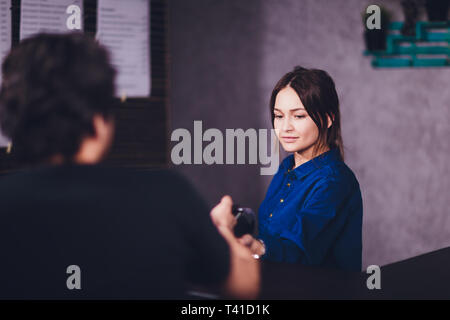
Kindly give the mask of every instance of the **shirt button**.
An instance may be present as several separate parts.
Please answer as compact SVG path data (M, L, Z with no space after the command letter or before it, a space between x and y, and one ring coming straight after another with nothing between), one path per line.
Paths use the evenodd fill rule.
M290 183L287 183L288 188L290 185Z
M284 201L284 199L280 199L280 202L283 203Z
M270 219L273 215L274 214L270 213L269 217Z

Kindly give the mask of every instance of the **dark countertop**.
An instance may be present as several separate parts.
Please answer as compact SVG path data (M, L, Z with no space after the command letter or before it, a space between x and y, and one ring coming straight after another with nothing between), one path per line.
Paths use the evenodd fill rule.
M371 274L367 274L365 270L361 272L345 272L336 270L316 268L292 264L281 264L262 261L262 289L260 299L450 299L450 247L449 247L381 267L381 289L368 290L366 283Z

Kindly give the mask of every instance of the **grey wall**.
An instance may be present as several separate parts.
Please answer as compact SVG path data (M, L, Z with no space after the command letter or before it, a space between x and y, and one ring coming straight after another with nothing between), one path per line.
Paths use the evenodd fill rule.
M383 265L450 245L449 191L450 187L450 142L450 92L448 88L450 73L449 68L405 69L372 69L369 58L362 56L363 46L361 12L367 3L359 0L253 0L249 1L229 0L171 0L169 21L171 53L171 130L182 127L192 130L194 120L203 120L204 128L270 128L267 106L270 93L277 80L295 65L325 69L334 78L340 98L344 143L346 147L346 163L352 168L360 182L364 204L364 266L371 264ZM179 168L190 178L212 206L225 192L231 194L236 201L257 208L262 200L270 179L259 175L259 166L201 165L184 165ZM370 3L384 5L392 10L397 20L402 18L399 1L378 1Z
M260 126L260 108L266 104L260 81L261 75L262 53L260 47L262 42L261 33L261 9L260 2L250 2L238 0L225 1L205 0L186 1L182 0L169 1L169 23L171 62L170 114L172 129L185 128L193 132L193 120L202 120L204 131L209 128L217 128L224 132L226 128L256 128ZM218 202L225 193L231 195L236 203L244 204L254 208L258 206L263 192L259 174L259 167L252 165L181 165L180 169L192 180L211 206Z

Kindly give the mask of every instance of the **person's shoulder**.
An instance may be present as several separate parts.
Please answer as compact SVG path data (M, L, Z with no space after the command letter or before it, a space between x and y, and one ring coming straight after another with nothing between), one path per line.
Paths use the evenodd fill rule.
M186 178L182 175L174 170L166 168L143 169L133 168L114 167L99 165L63 165L59 166L43 166L32 168L23 169L15 172L4 174L0 176L0 190L5 189L13 190L16 187L26 188L28 186L39 187L41 184L46 186L50 185L67 184L71 183L75 185L82 184L87 184L93 186L98 185L121 186L138 186L142 184L158 184L185 185L188 183Z
M317 176L318 184L324 184L336 186L342 190L359 190L360 186L355 174L347 165L344 161L340 160L336 160L327 164L318 169Z
M41 170L35 169L23 169L10 172L3 173L0 177L0 196L5 196L5 194L10 194L18 189L23 192L33 185L37 185L41 179L42 174Z
M172 189L177 188L191 188L192 186L191 182L180 172L178 170L171 168L153 168L149 169L138 169L127 171L132 175L139 178L141 181L155 183L163 185L169 185Z
M168 168L147 168L149 169L112 167L99 165L70 165L66 166L45 166L27 169L12 173L7 174L0 176L0 190L5 191L2 195L20 192L25 194L27 189L46 188L58 186L67 186L71 184L72 188L87 186L94 188L101 189L105 187L131 191L144 190L151 187L153 191L170 192L181 190L191 189L192 185L184 175L174 169Z

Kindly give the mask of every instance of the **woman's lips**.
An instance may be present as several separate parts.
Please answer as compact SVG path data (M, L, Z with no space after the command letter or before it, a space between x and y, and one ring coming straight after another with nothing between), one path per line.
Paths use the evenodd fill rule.
M287 143L291 143L296 141L298 138L299 137L282 137L283 141Z

